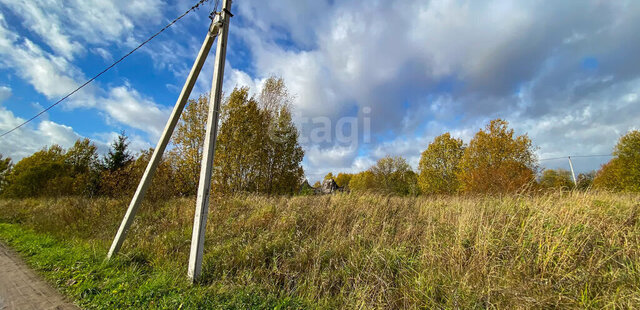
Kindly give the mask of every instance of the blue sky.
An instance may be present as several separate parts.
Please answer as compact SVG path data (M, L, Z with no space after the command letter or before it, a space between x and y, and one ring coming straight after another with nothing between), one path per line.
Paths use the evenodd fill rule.
M272 75L283 76L292 94L296 121L305 140L305 172L312 181L331 171L361 171L385 155L403 155L415 168L420 154L434 137L448 131L468 142L476 131L493 118L506 118L519 134L527 133L533 140L540 158L610 153L617 139L631 129L639 129L640 55L640 3L636 1L475 1L447 0L352 1L236 0L233 4L224 88L227 93L235 86L248 86L257 93L264 79ZM0 0L0 130L6 131L69 92L190 7L196 1L118 0L52 1ZM18 160L53 142L68 147L79 137L90 137L104 152L117 133L126 129L133 149L138 150L154 146L207 31L211 0L79 93L24 128L0 140L0 153ZM209 91L213 64L209 57L192 96ZM573 160L578 171L595 169L609 158L583 158ZM331 123L330 139L309 139L320 124ZM349 120L356 120L357 138L344 142L337 135L349 132ZM545 167L569 168L566 160L542 162ZM370 139L364 136L364 123L369 121Z

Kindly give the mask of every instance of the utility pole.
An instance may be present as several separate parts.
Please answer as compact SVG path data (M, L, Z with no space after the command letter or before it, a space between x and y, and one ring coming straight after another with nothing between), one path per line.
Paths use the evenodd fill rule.
M186 81L158 143L154 151L125 215L108 253L108 260L119 251L142 201L147 189L150 184L155 171L161 160L164 151L169 141L182 112L185 106L212 45L217 33L216 21L214 20L212 23Z
M570 156L568 156L568 158L570 166L572 176L574 184L574 186L578 187L577 186L577 182L576 177L574 171L573 164L572 166L572 161Z
M212 22L201 48L169 119L134 195L108 253L107 260L118 253L122 245L148 187L179 119L216 37L218 38L212 87L207 120L207 127L199 182L198 187L197 203L195 211L193 233L188 270L188 276L195 282L201 273L202 258L211 183L211 177L214 155L220 106L222 95L222 89L228 32L230 19L233 15L229 12L232 0L224 0L222 11L213 15Z
M197 197L188 269L188 275L192 282L197 281L201 273L203 251L207 217L208 213L212 169L215 151L220 105L222 94L222 85L226 55L227 40L229 27L229 21L232 15L229 11L231 7L231 0L224 0L220 17L221 24L217 46L211 93L210 92L209 109L207 119L207 128L206 130L200 176L198 186Z

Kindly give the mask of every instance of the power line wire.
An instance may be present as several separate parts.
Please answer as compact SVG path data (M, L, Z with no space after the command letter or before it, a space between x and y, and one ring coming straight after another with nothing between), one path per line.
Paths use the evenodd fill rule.
M560 157L548 158L540 159L537 161L544 161L553 160L566 159L569 157L576 158L580 158L599 157L611 157L615 155L609 154L597 154L595 155L572 155Z
M215 3L215 4L209 15L209 18L213 21L215 17L215 13L216 14L219 2L219 0L216 0ZM210 7L211 9L211 6Z
M200 0L188 10L181 15L176 18L160 30L144 41L132 50L113 63L102 71L88 80L80 86L75 89L71 92L60 99L35 115L12 129L1 134L0 137L1 138L20 128L38 117L43 114L69 97L108 71L136 51L170 27L189 13L196 10L198 7L209 0ZM220 0L217 0L214 11L217 9L218 1Z

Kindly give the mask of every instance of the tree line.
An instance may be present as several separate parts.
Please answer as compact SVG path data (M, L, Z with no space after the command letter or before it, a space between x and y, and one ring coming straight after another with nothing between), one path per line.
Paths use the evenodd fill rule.
M355 192L374 192L404 195L503 194L525 191L556 190L585 190L593 188L621 191L640 192L640 131L634 130L621 137L614 149L613 159L596 171L578 174L574 185L570 171L562 169L540 169L535 153L536 149L528 135L516 135L505 120L495 119L477 132L467 146L460 138L452 137L450 133L445 133L435 138L422 153L417 171L413 171L404 158L386 156L367 170L355 174L338 173L336 177L330 172L324 179L334 179L339 186Z
M328 173L324 179L332 179L340 186L354 192L375 192L387 194L408 195L497 194L550 189L587 189L592 187L621 191L640 191L640 131L634 130L620 138L613 152L614 158L598 170L578 175L575 185L568 170L540 169L532 140L526 135L516 135L506 120L494 119L477 132L468 144L448 133L436 137L422 153L417 171L413 170L404 158L387 156L379 160L367 170L357 173ZM213 193L225 194L245 192L273 195L311 193L315 191L302 188L305 174L301 165L304 152L298 141L299 134L292 120L291 103L292 99L282 78L271 77L265 81L263 88L257 96L250 96L248 87L236 88L227 96L222 106L212 181ZM45 148L13 164L10 158L0 157L0 197L28 197L77 195L94 196L132 196L150 159L153 149L145 150L134 156L130 151L127 136L123 131L113 142L107 155L99 156L96 145L87 139L80 139L68 150L56 145ZM196 195L208 107L208 95L204 94L195 99L190 100L172 137L172 143L157 169L147 196L152 199Z
M292 194L297 192L304 174L301 164L304 153L298 142L299 134L292 120L291 97L282 78L272 77L266 80L261 93L256 96L249 96L249 88L235 88L226 98L222 106L212 180L213 191L217 193L255 192L265 194ZM97 146L88 139L79 139L68 151L57 145L45 148L13 164L10 158L3 158L0 154L0 196L10 198L80 195L91 196L132 196L154 150L145 150L134 156L129 149L129 140L123 131L115 140L106 156L99 156ZM161 199L178 196L190 196L196 193L199 176L208 107L208 94L202 94L199 98L190 100L172 137L172 143L158 167L146 196L151 199Z

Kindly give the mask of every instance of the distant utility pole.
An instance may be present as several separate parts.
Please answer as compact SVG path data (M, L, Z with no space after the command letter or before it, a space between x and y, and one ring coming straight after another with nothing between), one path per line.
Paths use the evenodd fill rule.
M211 178L211 170L213 162L219 110L222 91L222 83L230 18L234 16L229 12L232 0L224 0L222 12L212 16L212 22L204 41L172 112L159 141L153 153L121 224L110 248L107 256L108 260L119 251L122 245L153 176L184 108L216 37L219 37L217 46L213 79L207 124L206 139L204 145L205 152L203 156L196 208L194 219L194 230L188 274L192 281L196 280L200 274L202 259L202 249L208 209L208 201Z
M571 172L574 184L574 186L577 186L577 182L576 177L574 171L573 164L572 166L572 161L570 156L568 156L568 160L570 165Z

